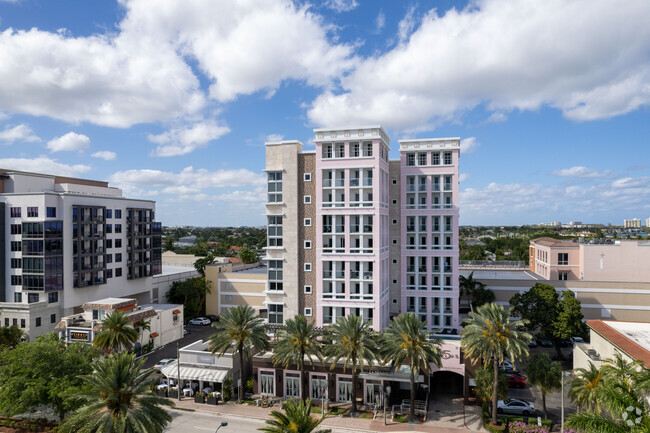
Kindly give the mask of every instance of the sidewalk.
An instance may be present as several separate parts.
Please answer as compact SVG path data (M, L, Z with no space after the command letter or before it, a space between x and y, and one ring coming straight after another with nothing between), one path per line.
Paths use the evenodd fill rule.
M479 423L475 422L481 417L476 417L472 410L463 416L462 412L448 416L441 416L437 419L430 419L422 424L411 424L391 422L389 415L387 425L383 425L383 417L379 416L377 420L331 416L325 419L321 426L354 431L381 432L407 432L411 431L433 433L469 433L486 432ZM238 416L248 418L269 419L271 410L278 410L279 406L271 408L266 408L244 405L239 405L231 402L215 406L211 405L196 403L191 398L185 398L181 401L173 400L178 408L214 413L215 415L232 416ZM473 407L466 407L466 409L477 409ZM468 426L465 426L463 417L466 421Z

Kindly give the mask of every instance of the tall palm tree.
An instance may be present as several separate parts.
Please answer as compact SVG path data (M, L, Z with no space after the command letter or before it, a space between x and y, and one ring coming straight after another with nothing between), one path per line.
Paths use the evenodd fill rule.
M373 362L377 359L379 348L378 337L369 324L362 317L355 315L352 315L341 318L334 324L327 329L327 335L331 342L326 348L326 353L328 360L331 364L330 369L334 369L337 363L344 358L343 373L347 368L351 368L352 378L352 390L351 394L352 404L352 412L357 412L357 389L358 373L363 371L366 366L371 366Z
M571 400L580 410L584 409L587 413L602 413L602 407L600 397L600 389L603 385L603 374L601 370L596 367L590 361L589 368L579 368L574 370L575 378L571 383L568 395Z
M622 357L621 353L616 353L614 358L609 358L604 360L601 370L606 380L611 379L617 380L623 384L629 389L633 386L639 370L643 363L639 360L629 361Z
M301 400L297 403L293 400L289 400L282 405L286 413L275 410L270 413L272 418L266 421L267 426L258 428L258 430L269 433L331 433L330 429L315 430L323 420L323 418L315 418L311 416L311 399Z
M467 278L461 274L459 278L460 296L461 300L463 296L467 296L468 302L469 302L470 310L473 311L473 297L476 291L485 288L485 284L473 278L473 270Z
M173 420L171 416L162 406L174 406L172 401L153 395L152 386L157 380L152 369L142 371L145 359L135 360L135 354L123 352L105 358L95 363L93 374L82 377L88 385L76 398L82 403L81 407L63 421L59 428L61 433L161 433L166 425Z
M304 374L305 356L307 356L311 365L313 366L313 357L320 359L322 358L322 344L318 339L320 333L305 316L296 316L286 321L284 328L278 331L277 338L273 348L273 356L272 358L274 365L281 364L285 369L294 364L299 370L300 374L300 392L301 398L305 398Z
M441 341L436 339L428 339L431 333L426 330L427 322L421 321L414 313L405 313L391 319L390 327L382 335L382 346L380 350L380 355L384 361L392 363L396 369L405 364L410 367L410 397L411 401L409 417L415 419L415 377L421 370L427 373L430 369L429 363L441 366Z
M498 365L504 362L504 352L509 355L513 362L528 355L528 343L532 339L531 335L523 331L525 325L525 321L510 321L508 313L500 306L490 303L478 307L476 312L470 312L469 317L465 322L465 326L461 333L461 344L466 354L475 364L483 359L486 366L492 358L494 377L492 408L492 423L496 425L497 417Z
M251 357L253 349L258 350L267 350L269 347L269 341L264 324L264 319L257 315L251 306L240 306L229 309L220 316L219 326L220 330L210 336L208 349L219 357L223 356L227 351L232 351L233 356L239 355L240 373L242 386L239 388L238 399L240 402L242 398L242 389L246 381L245 360Z
M95 337L93 341L93 345L106 353L117 352L124 350L130 350L138 340L138 333L132 325L132 323L123 311L113 310L105 317L101 324L101 331Z
M548 413L546 403L546 395L556 389L560 389L563 371L560 363L556 361L552 361L548 353L539 353L531 357L527 364L527 373L530 384L538 386L542 394L542 401L545 418L548 419Z
M138 342L142 345L142 336L144 335L145 331L151 331L151 322L146 320L141 320L133 324L134 328L138 332L139 336L138 338Z

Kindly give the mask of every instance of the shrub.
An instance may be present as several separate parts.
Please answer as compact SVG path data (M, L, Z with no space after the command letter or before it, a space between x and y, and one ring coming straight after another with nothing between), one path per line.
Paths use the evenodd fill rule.
M229 375L225 380L223 384L223 393L222 391L224 403L232 399L232 379Z
M492 424L491 423L489 419L488 420L484 420L484 428L490 432L493 433L498 433L505 432L506 430L507 424L503 424L496 426Z
M535 424L527 424L522 421L513 421L508 424L509 433L549 433L549 430L545 426L540 427Z
M394 421L401 423L408 423L408 418L405 416L399 415L394 417Z
M366 419L372 419L373 415L367 412L364 412L359 415L359 418Z
M249 393L253 393L253 378L251 377L246 381L245 392Z

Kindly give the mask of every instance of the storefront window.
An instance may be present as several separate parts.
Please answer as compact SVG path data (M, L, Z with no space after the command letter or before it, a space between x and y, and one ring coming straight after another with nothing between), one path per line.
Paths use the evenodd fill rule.
M338 402L351 402L352 396L352 378L339 378L338 383Z
M326 396L327 388L327 381L326 376L314 375L311 379L311 399L320 399Z
M366 380L365 391L365 397L364 399L366 404L381 404L381 381L373 380Z
M274 373L267 371L260 371L259 377L260 389L260 394L267 395L274 395Z
M298 373L286 373L286 384L285 397L293 397L300 398L300 377Z

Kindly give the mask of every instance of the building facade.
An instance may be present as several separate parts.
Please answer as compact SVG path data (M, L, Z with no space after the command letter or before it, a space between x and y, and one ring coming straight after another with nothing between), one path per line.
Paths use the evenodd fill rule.
M30 339L52 331L61 316L80 312L84 303L109 296L116 297L132 297L143 303L152 301L152 278L162 272L161 255L161 224L155 221L155 201L126 199L119 189L110 187L104 182L6 170L0 169L0 290L0 317L4 324L18 324Z
M632 218L634 219L625 219L624 222L624 228L641 228L641 220L636 218Z
M269 323L280 323L298 313L313 318L317 326L327 326L341 317L352 314L363 316L378 331L389 325L389 318L402 312L415 312L433 329L443 329L450 334L458 331L458 163L460 143L459 138L400 140L400 160L389 160L390 139L380 126L363 128L314 130L316 151L303 152L300 141L266 142L268 245L266 251L268 278L265 302L268 307Z

